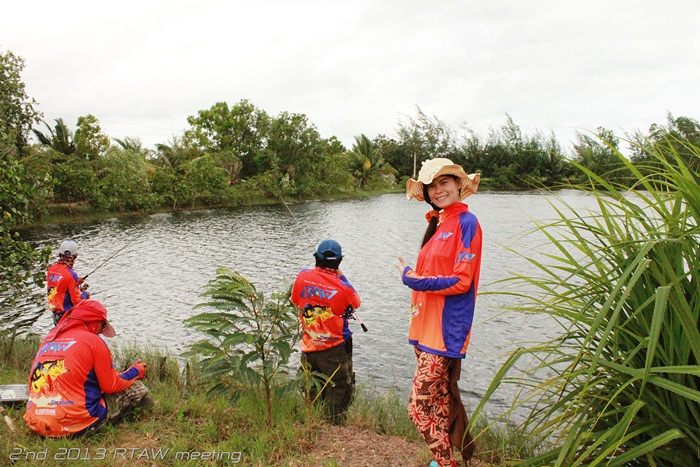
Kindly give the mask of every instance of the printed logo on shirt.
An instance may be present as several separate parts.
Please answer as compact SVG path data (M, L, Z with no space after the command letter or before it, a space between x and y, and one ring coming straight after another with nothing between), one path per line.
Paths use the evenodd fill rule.
M47 298L48 302L48 307L50 311L55 312L56 310L56 306L52 303L57 293L57 288L55 287L50 287L48 290L48 294Z
M32 372L30 378L30 384L32 392L44 396L50 396L54 395L54 381L68 371L65 368L63 360L50 360L48 361L37 363Z
M453 234L453 232L443 232L436 238L439 240L446 240L450 238Z
M337 290L325 290L320 288L316 286L304 286L301 292L301 298L318 298L322 300L328 300L332 298L337 292Z
M67 401L59 400L53 400L48 404L51 406L56 406L71 405L75 405L75 402L72 400L65 400Z
M49 352L55 353L60 352L64 352L69 349L73 345L74 345L76 341L70 341L72 342L60 343L53 342L45 344L41 347L38 354L40 355Z
M460 252L458 255L456 263L457 262L468 262L472 260L475 256L476 255L469 252Z
M62 275L61 274L51 273L49 276L48 282L51 283L57 283L62 279Z
M325 321L334 316L330 306L322 307L324 306L307 304L301 311L304 332L317 344L321 344L325 341L331 341L339 339L333 336L328 330L324 322Z
M324 321L329 318L333 316L333 314L330 307L322 307L318 305L311 306L313 305L308 304L302 311L302 315L304 319L306 326L313 326L319 321Z

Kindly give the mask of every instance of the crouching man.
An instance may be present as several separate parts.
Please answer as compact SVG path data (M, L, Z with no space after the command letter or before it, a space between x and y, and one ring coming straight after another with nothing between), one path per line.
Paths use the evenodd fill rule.
M29 397L24 419L31 430L45 437L76 437L94 430L106 422L115 422L133 406L153 406L153 401L147 396L148 390L140 380L145 376L146 365L137 360L127 371L120 374L114 368L111 353L105 342L99 335L115 337L115 330L108 322L106 308L96 300L88 299L80 302L67 312L56 327L49 333L39 347L30 373Z

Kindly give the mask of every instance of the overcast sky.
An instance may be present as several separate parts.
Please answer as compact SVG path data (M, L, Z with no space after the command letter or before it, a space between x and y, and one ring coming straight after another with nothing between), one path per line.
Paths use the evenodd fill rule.
M28 94L36 100L48 123L60 117L73 128L78 117L91 114L99 118L104 132L113 138L140 137L146 147L169 142L187 128L186 118L223 100L233 105L246 98L273 117L283 111L305 114L325 138L336 136L349 148L358 134L395 136L399 122L416 115L416 106L458 130L465 125L483 135L505 123L507 113L525 133L553 131L562 145L569 147L577 132L588 132L602 125L619 135L636 130L647 131L650 123L665 123L667 113L700 119L700 1L696 0L489 0L420 1L408 0L300 1L296 0L94 1L5 2L0 19L0 52L10 51L26 60L22 77Z

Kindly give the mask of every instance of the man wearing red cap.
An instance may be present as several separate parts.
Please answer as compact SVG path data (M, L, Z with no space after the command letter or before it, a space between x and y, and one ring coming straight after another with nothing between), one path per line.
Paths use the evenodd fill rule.
M127 371L120 374L115 370L110 350L99 334L109 337L115 337L115 331L108 321L106 308L96 300L86 299L75 305L46 337L39 348L32 366L29 385L29 398L24 418L29 428L40 435L48 437L75 437L96 429L105 422L116 421L128 408L151 403L146 386L140 381L145 375L146 365L137 360Z
M301 364L310 366L312 371L321 373L331 379L334 384L326 386L321 396L326 404L326 415L332 423L341 424L346 420L347 409L352 400L354 389L354 374L352 364L352 334L348 326L348 311L359 307L361 303L360 297L344 275L339 269L339 265L343 258L341 246L337 241L329 239L321 242L314 254L317 267L300 271L295 280L292 291L291 300L298 308L303 331L301 348L302 352Z

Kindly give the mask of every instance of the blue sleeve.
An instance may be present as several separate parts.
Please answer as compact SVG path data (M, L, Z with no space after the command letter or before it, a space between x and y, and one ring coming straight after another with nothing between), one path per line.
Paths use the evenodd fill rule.
M349 304L354 308L359 308L361 304L361 300L357 292L344 275L339 277L341 284L349 289L345 291L348 299Z
M408 265L404 270L402 276L402 280L404 284L413 290L420 291L438 291L450 288L459 282L459 278L454 276L448 277L421 277L414 275L416 274L410 275L408 274L414 271Z
M137 378L139 374L138 369L133 367L130 368L130 369L124 372L119 375L121 378L129 381Z
M355 290L354 288L347 279L345 275L343 275L338 278L340 279L342 284L354 290Z

